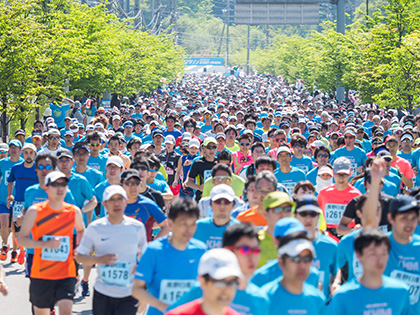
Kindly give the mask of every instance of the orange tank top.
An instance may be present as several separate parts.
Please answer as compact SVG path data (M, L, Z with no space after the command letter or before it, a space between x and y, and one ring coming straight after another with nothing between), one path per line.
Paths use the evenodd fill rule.
M31 271L31 277L34 278L52 280L63 279L76 276L75 263L73 259L73 234L75 226L75 218L76 210L75 206L65 203L63 204L63 208L59 210L55 210L50 207L47 201L35 205L37 211L37 215L35 223L31 231L34 240L47 240L53 237L61 237L61 246L57 249L36 248L33 259L33 263Z

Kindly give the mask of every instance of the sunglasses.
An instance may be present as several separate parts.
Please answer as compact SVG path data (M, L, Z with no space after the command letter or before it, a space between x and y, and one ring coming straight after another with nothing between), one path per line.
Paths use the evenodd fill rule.
M126 181L125 180L124 185L129 186L138 186L140 184L140 180L135 180L137 181Z
M221 182L227 182L231 180L231 177L227 176L216 176L215 175L214 180Z
M5 150L1 150L3 151L0 151L0 153L7 153L9 152Z
M281 207L279 206L280 207L271 208L272 211L276 213L287 212L291 212L292 210L292 206Z
M102 144L100 143L90 143L89 146L92 147L98 147Z
M317 217L318 215L319 217L319 213L312 211L302 211L297 213L299 214L299 215L303 217L305 217L309 216L313 218Z
M383 157L383 159L387 162L391 162L392 158L388 157Z
M295 256L293 257L288 255L284 255L287 256L292 262L297 263L303 262L306 263L311 263L313 259L313 257L311 256Z
M208 281L213 283L214 285L215 286L221 289L226 289L224 288L230 287L235 289L238 288L239 284L239 280L238 279L230 280L231 281L225 280L217 280L212 278L208 278Z
M211 115L207 114L205 115L203 116L208 118L209 117L211 117Z
M65 187L67 186L67 182L53 182L51 183L47 186L56 187Z
M318 158L328 158L328 154L318 154Z
M335 140L339 139L337 138L339 137L333 137L330 139Z
M149 171L150 172L156 172L156 173L160 170L158 169L154 169L150 168Z
M355 137L353 136L348 136L350 137L345 136L344 139L355 139Z
M195 127L191 124L187 125L185 125L185 128L191 128Z
M37 169L38 168L40 170L45 170L43 169L48 170L52 170L53 168L53 166L51 165L44 165L46 166L42 165L38 165Z
M408 139L407 139L405 139L400 142L404 143L408 143L412 141Z
M136 168L138 171L146 171L150 169L146 166L140 166Z
M228 200L224 198L219 198L221 199L218 199L214 201L211 201L214 203L218 205L228 205L232 203L233 202L231 202Z
M61 138L59 137L50 137L47 139L52 140L58 140Z
M252 144L248 142L246 143L245 143L242 142L238 144L242 146L248 146Z
M380 141L375 141L371 143L374 145L382 144L382 142Z
M252 255L256 255L260 254L261 250L259 247L255 247L255 248L245 245L237 247L231 246L226 248L233 251L234 250L236 250L241 255L247 256Z
M217 146L207 146L206 148L209 150L213 150L217 149Z
M303 148L307 147L304 145L300 145L298 144L293 147L299 148Z
M279 139L275 139L275 142L280 143L280 142L284 142L285 140L285 138L281 138Z

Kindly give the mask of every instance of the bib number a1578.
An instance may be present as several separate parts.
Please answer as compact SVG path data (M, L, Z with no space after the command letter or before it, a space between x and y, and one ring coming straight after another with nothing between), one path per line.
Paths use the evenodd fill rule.
M113 265L101 265L100 270L100 278L103 283L111 285L124 286L128 286L130 282L130 262L117 262Z

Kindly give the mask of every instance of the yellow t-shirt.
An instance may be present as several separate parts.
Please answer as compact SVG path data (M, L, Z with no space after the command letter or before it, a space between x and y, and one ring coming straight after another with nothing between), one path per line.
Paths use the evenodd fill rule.
M245 183L245 180L238 176L234 174L232 174L232 182L230 186L231 186L234 191L236 196L239 198L242 196ZM211 191L214 186L212 182L212 176L205 181L205 183L203 189L202 197L206 197L210 196Z

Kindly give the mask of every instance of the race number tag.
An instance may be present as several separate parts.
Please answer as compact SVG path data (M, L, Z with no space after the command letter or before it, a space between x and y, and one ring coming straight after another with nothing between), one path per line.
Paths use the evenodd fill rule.
M293 190L296 184L297 183L291 182L288 182L284 183L280 183L284 185L289 195L292 196L293 194Z
M130 262L117 262L113 265L100 265L100 278L103 283L111 285L124 286L128 286L130 282Z
M388 225L382 225L378 227L378 229L386 233L388 232Z
M24 207L24 202L21 202L15 201L13 207L13 216L16 217L20 215L21 214Z
M393 270L390 275L391 278L397 279L402 281L408 285L409 286L410 298L410 304L414 304L418 302L420 293L420 275L418 275L402 271L397 270Z
M325 219L327 224L330 225L338 225L339 222L343 214L346 207L346 205L340 204L326 204L325 209Z
M298 169L302 171L306 174L308 173L308 166L304 166L300 165L302 166L297 166Z
M169 175L173 175L174 174L174 170L172 168L168 167L165 166L165 170L168 176Z
M356 252L353 252L353 273L356 278L362 276L363 272L363 267L361 263L357 257Z
M195 280L166 280L166 279L161 281L160 289L160 293L159 300L167 304L171 305L174 303L193 287Z
M67 236L43 235L42 239L43 241L47 241L54 238L59 237L61 237L61 244L59 248L55 249L43 248L42 251L41 259L43 260L50 261L59 261L63 262L66 261L69 255L70 251L70 238L71 237Z
M203 174L204 182L209 178L211 177L211 170L204 170Z
M357 164L355 163L351 163L351 170L353 177L356 173L357 175Z

